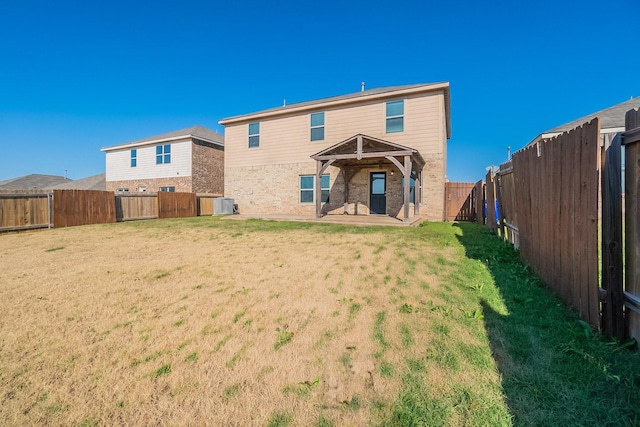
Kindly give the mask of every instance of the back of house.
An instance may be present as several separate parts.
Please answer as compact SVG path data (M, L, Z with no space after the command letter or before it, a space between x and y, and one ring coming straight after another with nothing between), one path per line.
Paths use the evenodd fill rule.
M444 220L444 197L447 141L450 137L449 83L433 83L379 88L339 96L289 105L221 120L225 128L225 196L234 199L241 213L258 214L326 215L331 214L387 215L406 220L418 216L425 219L439 221Z

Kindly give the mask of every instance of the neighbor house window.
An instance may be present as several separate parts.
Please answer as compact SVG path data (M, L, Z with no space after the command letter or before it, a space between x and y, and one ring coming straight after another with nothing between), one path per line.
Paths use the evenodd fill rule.
M160 191L163 192L175 192L175 187L173 186L166 186L164 187L160 187Z
M402 100L400 101L386 102L386 133L402 132L404 129L404 101Z
M116 193L128 193L129 191L129 189L127 188L117 188L116 191Z
M315 175L302 175L300 178L300 203L315 203ZM321 203L329 203L330 185L330 175L326 174L321 176Z
M324 112L320 112L322 113L317 113L311 114L310 118L311 126L311 141L317 141L324 140Z
M132 167L136 167L137 165L137 149L132 149L130 152L130 166Z
M171 163L171 146L172 145L169 144L165 145L160 145L156 146L156 164L167 164Z
M415 189L416 191L415 184L416 182L414 178L410 178L410 191L409 198L410 203L414 203L415 205L416 194ZM404 193L404 179L403 177L402 184L402 189Z
M259 147L260 131L260 123L256 122L257 123L251 123L249 124L248 133L248 147L251 148Z

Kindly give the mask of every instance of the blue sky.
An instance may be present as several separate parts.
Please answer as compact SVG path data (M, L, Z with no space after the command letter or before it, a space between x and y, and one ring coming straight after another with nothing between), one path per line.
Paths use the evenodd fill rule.
M640 95L638 43L640 14L639 0L435 1L275 1L70 1L0 0L0 181L33 173L63 175L76 179L104 172L104 155L101 148L199 124L223 132L219 119L286 104L360 91L361 80L367 88L446 81L451 84L452 137L449 141L447 175L453 181L476 181L484 176L486 167L506 161L507 145L518 150L542 131Z

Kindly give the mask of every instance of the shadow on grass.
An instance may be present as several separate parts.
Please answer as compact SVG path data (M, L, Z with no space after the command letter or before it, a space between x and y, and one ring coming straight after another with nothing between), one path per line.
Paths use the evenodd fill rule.
M481 300L486 330L493 357L501 377L504 396L515 425L608 425L623 426L640 425L640 357L611 341L607 341L562 304L529 268L521 263L517 252L483 226L469 223L457 223L461 232L458 238L465 249L467 257L483 263L491 275L502 299L501 305L484 298Z

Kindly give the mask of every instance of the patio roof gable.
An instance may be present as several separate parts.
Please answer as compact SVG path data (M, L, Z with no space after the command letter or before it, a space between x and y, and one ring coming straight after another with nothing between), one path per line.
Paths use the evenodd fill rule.
M413 157L419 164L425 164L418 150L392 142L362 134L357 134L349 138L310 156L313 159L318 161L329 160L344 160L351 159L360 160L365 158L369 158L393 156L403 156L408 155Z

